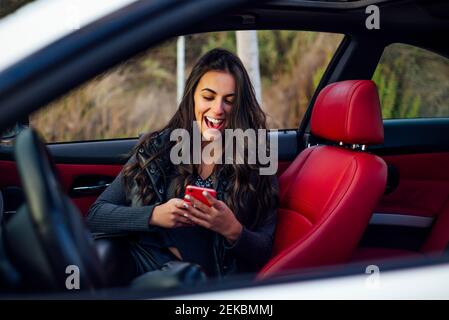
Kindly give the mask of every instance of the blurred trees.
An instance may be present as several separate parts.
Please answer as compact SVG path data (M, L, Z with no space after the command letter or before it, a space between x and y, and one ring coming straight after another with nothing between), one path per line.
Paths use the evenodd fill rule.
M122 64L73 91L32 116L31 123L42 132L47 141L69 141L129 137L134 137L143 132L159 129L167 122L177 109L176 100L176 39L172 39ZM268 120L270 128L297 128L308 106L310 99L338 45L342 39L342 35L314 32L268 30L258 32L260 67L263 94L262 107L268 114ZM397 118L439 116L449 116L449 65L448 60L433 53L406 45L394 44L386 49L373 77L378 86L383 108L383 118ZM236 52L236 32L216 32L185 36L186 76L190 73L192 66L202 54L215 47L221 47Z
M385 119L394 118L439 117L449 117L449 64L448 60L434 53L412 46L401 44L393 44L386 48L377 68L374 74L373 79L377 84L382 105L383 116Z
M31 117L31 124L39 130L48 141L70 141L130 137L134 137L143 132L159 129L167 122L177 109L176 100L176 39L172 39L124 63L96 78L51 104ZM293 128L297 126L305 111L309 100L320 77L342 38L341 35L307 32L285 31L259 31L258 36L264 110L269 114L268 120L270 128ZM221 47L236 52L236 32L215 32L185 36L186 75L198 58L212 48Z

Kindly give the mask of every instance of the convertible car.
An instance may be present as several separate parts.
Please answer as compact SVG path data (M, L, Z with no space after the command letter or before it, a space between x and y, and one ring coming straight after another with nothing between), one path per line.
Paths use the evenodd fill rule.
M335 0L323 1L301 0L257 1L242 0L140 1L116 1L80 2L82 15L73 28L59 29L45 24L44 10L58 9L58 1L35 1L0 21L0 37L3 49L0 55L0 169L0 214L1 224L0 267L0 297L169 298L208 299L449 298L449 167L449 2L436 0ZM89 207L120 171L138 137L118 139L45 143L38 131L28 126L28 116L82 84L146 50L176 36L235 30L295 30L342 34L341 42L320 76L303 118L293 128L273 130L269 135L279 140L279 162L280 204L272 257L257 274L243 274L223 280L203 280L194 265L186 263L169 272L145 274L131 283L120 283L115 276L123 270L114 270L114 259L120 259L120 248L114 241L94 242L84 222ZM379 67L385 55L400 54L403 70L413 70L413 87L386 76L391 70ZM392 111L391 91L384 84L389 81L400 91L420 94L418 98L404 101L408 111ZM77 266L79 273L79 291L67 286L68 276L73 274L69 266ZM407 45L408 51L393 51L396 45ZM408 59L406 53L426 52ZM61 24L66 17L58 14Z

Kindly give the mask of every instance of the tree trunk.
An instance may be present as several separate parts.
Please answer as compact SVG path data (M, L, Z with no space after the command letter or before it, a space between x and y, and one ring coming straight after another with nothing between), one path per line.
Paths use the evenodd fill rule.
M236 31L237 47L237 53L244 65L247 70L252 83L255 90L256 97L260 105L262 105L262 99L261 84L259 64L259 56L257 35L257 31Z
M184 36L180 36L177 40L177 105L181 102L184 90L185 83L185 40Z

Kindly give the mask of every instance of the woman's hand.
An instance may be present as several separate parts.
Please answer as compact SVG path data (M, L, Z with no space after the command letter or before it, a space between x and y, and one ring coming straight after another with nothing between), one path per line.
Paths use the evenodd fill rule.
M191 203L184 203L184 207L189 213L188 218L196 224L219 233L225 237L231 243L235 242L239 237L242 231L242 226L233 213L225 203L212 197L206 190L203 194L208 201L211 207L207 206L200 201L188 195L184 198Z
M152 225L167 228L173 228L187 226L191 226L195 224L185 216L188 216L188 211L183 207L184 201L178 198L173 198L163 204L156 206L153 210L153 212L149 222L151 226Z

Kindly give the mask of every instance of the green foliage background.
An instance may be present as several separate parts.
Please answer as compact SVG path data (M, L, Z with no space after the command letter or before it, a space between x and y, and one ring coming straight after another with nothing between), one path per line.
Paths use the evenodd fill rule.
M374 74L373 79L377 84L382 105L383 116L385 119L398 118L439 117L449 117L449 63L447 59L434 53L418 48L401 44L393 44L385 49L383 56Z
M167 122L177 109L176 100L176 39L172 39L122 64L73 91L32 116L31 124L39 130L49 142L134 137L143 132L159 129ZM342 39L342 35L314 32L305 32L278 30L258 31L260 68L262 80L262 107L268 115L268 123L271 128L296 128L304 115L310 100L329 62ZM424 50L400 44L394 44L386 49L373 77L379 89L384 119L401 118L449 116L449 64L447 59ZM216 32L186 36L186 75L200 56L212 48L221 47L236 52L235 32Z

